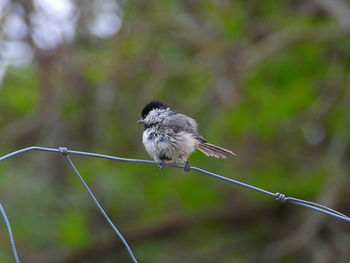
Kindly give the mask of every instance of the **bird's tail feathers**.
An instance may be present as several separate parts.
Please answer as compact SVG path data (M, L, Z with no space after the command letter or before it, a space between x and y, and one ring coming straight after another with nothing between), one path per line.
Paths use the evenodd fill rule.
M218 158L222 158L226 159L228 155L229 156L235 156L236 154L231 151L220 147L206 142L202 143L200 143L197 147L197 149L204 153L204 154L208 156L212 156Z

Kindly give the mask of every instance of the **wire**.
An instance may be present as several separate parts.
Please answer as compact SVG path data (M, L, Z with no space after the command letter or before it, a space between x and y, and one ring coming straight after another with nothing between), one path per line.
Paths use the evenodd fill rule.
M137 261L130 248L128 244L121 234L110 219L109 218L105 212L102 207L97 200L90 189L85 182L79 173L71 160L67 154L64 154L66 157L70 165L73 169L76 174L93 200L95 204L98 208L109 224L120 239L126 248L128 252L134 263L137 263Z
M5 221L5 222L8 232L10 239L10 241L13 253L16 263L20 263L17 253L13 236L11 228L10 223L5 212L1 203L0 204L0 211Z
M160 166L161 161L155 161L139 159L132 159L94 153L69 150L66 147L52 148L32 146L8 154L0 157L0 161L1 161L19 154L30 151L41 151L58 153L63 154L91 197L98 208L107 221L121 240L126 248L130 256L134 263L137 261L126 241L107 215L79 173L68 155L76 155L100 158L118 161L136 163L155 164ZM350 222L350 218L347 216L339 212L325 206L312 202L292 197L287 197L283 194L279 192L275 193L229 178L216 174L194 166L190 166L190 169L213 177L218 179L244 187L248 189L256 191L272 197L276 200L282 202L289 202L299 206L302 206L337 218L345 221ZM0 205L1 211L6 223L8 230L15 259L17 263L19 263L16 250L15 245L9 223L1 204ZM169 163L164 163L165 166L185 169L184 165Z

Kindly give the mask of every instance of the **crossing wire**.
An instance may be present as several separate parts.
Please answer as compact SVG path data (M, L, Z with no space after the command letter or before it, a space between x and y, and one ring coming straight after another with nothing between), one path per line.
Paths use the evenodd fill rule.
M134 163L154 164L158 165L163 164L159 161L155 161L139 159L132 159L94 153L70 150L65 147L51 148L35 146L24 148L0 157L0 161L1 161L19 154L30 151L41 151L59 153L65 156L69 164L87 191L97 207L108 223L122 242L130 255L131 260L135 263L138 263L130 247L122 235L107 215L79 173L69 156L70 155L79 155L83 156L101 158L118 161ZM205 170L194 166L190 166L190 169L213 177L218 179L244 187L251 190L256 191L269 196L280 202L288 202L296 205L301 206L335 217L344 221L350 222L350 218L347 216L339 212L325 206L312 202L292 197L288 197L279 192L275 193L229 178ZM5 221L8 232L10 237L10 241L16 263L20 262L18 258L16 249L9 221L3 208L0 202L0 211ZM185 169L184 165L169 163L164 163L165 166Z

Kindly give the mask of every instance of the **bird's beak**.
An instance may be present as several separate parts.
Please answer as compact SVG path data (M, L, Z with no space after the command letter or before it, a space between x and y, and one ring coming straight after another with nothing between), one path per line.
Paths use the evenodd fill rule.
M141 119L137 121L137 124L143 124L145 122L143 121L145 120Z

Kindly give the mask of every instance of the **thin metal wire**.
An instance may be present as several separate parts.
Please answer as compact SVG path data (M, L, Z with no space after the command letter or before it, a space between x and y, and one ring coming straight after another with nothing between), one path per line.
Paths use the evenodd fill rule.
M94 153L69 150L66 147L52 148L32 146L8 154L0 157L0 162L10 157L26 152L35 150L37 151L54 152L64 154L75 172L78 176L101 212L125 245L133 261L137 262L125 240L109 219L86 184L81 177L70 159L67 155L78 155L90 157L94 157L125 162L153 164L161 165L161 161L154 161L138 159L132 159ZM312 202L292 197L287 197L283 194L278 192L274 193L248 184L229 178L216 174L194 166L190 166L190 169L216 178L221 180L241 186L264 194L274 198L276 200L282 202L289 202L299 206L301 206L332 216L345 221L350 222L350 218L347 216L339 212L325 206ZM165 163L165 166L184 169L184 165ZM13 241L13 248L15 254L15 247ZM10 234L10 240L12 235Z
M131 258L134 263L137 263L137 261L133 253L128 244L122 235L118 230L111 220L109 218L102 207L97 200L90 189L85 182L79 173L71 160L68 155L64 154L67 159L70 165L73 169L76 174L86 189L101 213L109 224L120 239L126 248Z
M5 221L8 232L10 239L10 241L13 253L16 263L20 263L17 253L13 236L9 220L8 219L4 209L3 208L2 204L0 202L0 211Z

